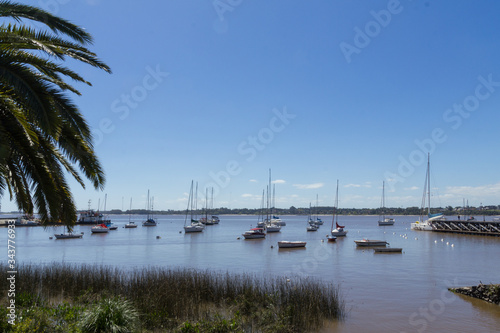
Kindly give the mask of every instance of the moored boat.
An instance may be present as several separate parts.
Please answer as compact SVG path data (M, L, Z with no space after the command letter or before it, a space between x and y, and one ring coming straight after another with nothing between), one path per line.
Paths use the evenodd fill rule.
M55 238L58 239L69 239L78 238L82 238L83 234L76 234L70 233L67 233L63 234L54 234Z
M152 209L152 204L150 205L149 195L149 191L148 189L147 207L147 218L146 220L142 222L142 224L144 227L157 226L157 223L151 215L150 217L150 212Z
M377 240L363 239L361 240L357 240L353 241L355 242L357 246L366 246L364 247L373 246L385 246L389 243L383 240Z
M132 221L130 222L126 224L125 223L125 228L137 228L137 224L134 224L136 223Z
M345 227L338 224L338 193L339 181L337 180L336 196L335 200L334 213L332 220L332 226L331 235L335 237L341 237L346 236L348 231L344 229ZM335 221L335 227L337 228L333 229L333 225Z
M91 228L91 232L94 233L107 233L109 232L109 228L104 224L99 224L101 225L94 226Z
M83 232L79 234L76 234L71 231L68 229L69 230L65 233L58 234L54 234L55 238L58 239L71 239L82 238L83 236Z
M304 241L279 241L278 243L278 247L281 248L297 248L304 247L306 246L306 242Z
M327 236L328 243L329 242L335 242L337 238L336 236L331 235Z
M241 235L246 239L258 239L265 238L266 234L263 228L253 228L247 231L243 234Z
M444 218L443 213L431 214L430 209L430 154L428 154L428 158L426 178L425 186L422 203L422 210L424 209L425 201L425 197L427 193L427 217L428 217L425 221L422 213L420 217L420 220L413 223L411 223L411 229L421 231L433 231L432 221Z
M194 204L194 199L195 193L193 193L193 184L194 182L192 181L190 192L188 200L188 205L186 210L186 214L184 224L184 229L185 233L196 233L201 232L203 231L205 227L204 226L200 221L193 218L193 211L195 210L193 206ZM206 222L207 220L206 215L204 219ZM188 223L188 218L190 221L189 225Z
M381 214L378 221L378 225L381 226L387 226L394 225L395 221L394 218L389 218L385 216L385 180L383 183L383 187L381 203Z
M393 248L387 247L389 248L374 248L374 252L377 253L402 253L402 248Z

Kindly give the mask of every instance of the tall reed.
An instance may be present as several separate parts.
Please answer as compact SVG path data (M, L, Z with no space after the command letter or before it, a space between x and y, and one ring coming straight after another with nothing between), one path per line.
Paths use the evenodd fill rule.
M126 271L115 267L95 265L52 264L43 266L26 264L19 267L16 282L16 291L30 293L46 299L63 299L78 302L91 302L103 296L110 297L122 297L130 301L139 312L142 326L151 329L161 327L167 328L178 327L182 322L204 320L220 314L228 316L240 316L244 324L264 329L277 323L291 331L301 332L318 330L326 321L343 319L345 315L345 306L337 286L310 279L297 277L290 280L278 277L259 277L249 274L235 274L187 269L173 269L154 267ZM6 279L7 265L0 264L0 288L5 296L7 288Z

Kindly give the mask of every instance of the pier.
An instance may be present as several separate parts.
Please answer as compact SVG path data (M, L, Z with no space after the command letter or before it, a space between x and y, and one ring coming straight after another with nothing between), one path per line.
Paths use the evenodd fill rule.
M436 220L432 221L432 225L433 231L440 232L458 233L465 234L477 235L492 236L500 236L500 222L490 221L483 221L473 220L469 221L453 220Z

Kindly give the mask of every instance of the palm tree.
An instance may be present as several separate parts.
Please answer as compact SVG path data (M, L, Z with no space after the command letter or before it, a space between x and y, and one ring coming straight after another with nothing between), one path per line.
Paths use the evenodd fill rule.
M6 23L0 24L0 198L7 190L11 199L15 200L20 210L31 214L36 208L45 226L50 221L61 221L70 228L76 221L76 208L65 175L69 172L83 188L85 184L80 173L90 181L95 189L102 189L105 182L104 172L94 152L90 128L77 107L67 95L67 91L80 95L76 89L64 81L65 78L91 85L76 73L62 64L67 57L72 58L111 73L110 68L98 59L86 46L92 43L92 37L80 27L36 7L0 0L0 16L17 23L26 20L42 23L52 31L36 30L26 25Z

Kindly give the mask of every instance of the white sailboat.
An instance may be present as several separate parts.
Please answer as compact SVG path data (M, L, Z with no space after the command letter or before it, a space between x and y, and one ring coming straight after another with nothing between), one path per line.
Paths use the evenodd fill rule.
M193 207L194 201L193 203L194 198L193 187L193 181L192 181L188 202L184 224L184 229L185 233L189 233L202 232L204 229L204 225L198 221L193 218ZM187 222L188 220L188 215L189 217L189 223Z
M382 213L379 218L378 223L379 226L387 226L394 225L395 221L394 218L386 217L385 214L385 181L383 181L383 187L381 203L381 213Z
M125 223L125 228L135 228L138 226L134 223L136 222L131 221L131 213L132 201L132 197L130 200L129 217L129 221L126 225Z
M308 219L308 224L306 228L307 231L317 231L319 228L319 226L312 221L311 214L311 205L310 203Z
M339 182L337 179L337 184L336 195L334 211L332 222L332 227L331 236L339 237L346 236L348 231L344 229L345 227L338 224L338 190ZM333 229L333 224L335 221L335 229Z
M433 229L432 224L432 220L443 219L443 213L431 214L430 211L430 155L428 152L428 157L427 170L423 196L422 203L422 212L425 206L426 197L427 195L427 218L425 221L422 213L420 217L420 220L410 224L412 230L427 231L432 231Z
M146 221L143 221L142 225L146 227L153 226L157 226L157 223L152 216L152 214L150 217L150 210L152 210L152 203L150 207L149 196L149 191L148 189L147 207L147 217Z
M319 226L324 224L324 223L320 217L319 219L318 211L319 213L319 208L318 193L316 196L316 209L315 207L316 212L316 216L315 223Z
M269 170L269 184L267 190L267 215L265 227L267 233L281 232L281 225L273 221L272 217L274 212L274 190L271 198L271 170Z

